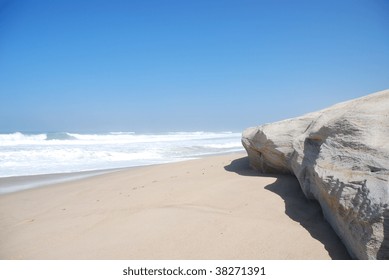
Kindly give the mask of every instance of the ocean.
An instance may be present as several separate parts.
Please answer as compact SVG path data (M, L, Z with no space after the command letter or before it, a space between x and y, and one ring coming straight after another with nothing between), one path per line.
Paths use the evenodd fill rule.
M226 132L176 132L156 134L140 134L132 132L113 132L102 134L87 134L62 132L58 133L35 133L29 134L16 132L8 134L0 134L0 177L35 175L111 169L166 163L198 158L206 156L239 151L243 150L240 133Z

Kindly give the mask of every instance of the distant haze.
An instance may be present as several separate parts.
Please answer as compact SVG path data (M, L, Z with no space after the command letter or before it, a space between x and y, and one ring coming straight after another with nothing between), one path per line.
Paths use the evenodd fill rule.
M292 117L323 108L335 103L389 88L389 2L384 0L304 1L218 0L116 1L35 1L0 1L0 133L52 131L78 132L115 131L158 132L169 131L240 131L247 127Z

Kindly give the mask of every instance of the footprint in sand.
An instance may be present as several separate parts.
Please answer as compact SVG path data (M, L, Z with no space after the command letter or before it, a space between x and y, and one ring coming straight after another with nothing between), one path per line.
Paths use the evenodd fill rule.
M21 225L27 223L31 223L35 221L35 219L27 219L25 220L24 220L17 224L15 225Z

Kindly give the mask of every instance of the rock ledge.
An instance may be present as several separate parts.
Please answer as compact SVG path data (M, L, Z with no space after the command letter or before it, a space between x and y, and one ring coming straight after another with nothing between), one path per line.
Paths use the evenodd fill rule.
M251 166L264 173L290 173L296 176L306 197L310 199L316 199L321 205L324 215L335 231L342 240L353 258L362 259L389 259L389 89L357 99L335 105L326 109L296 118L246 129L242 136L242 142L248 154Z

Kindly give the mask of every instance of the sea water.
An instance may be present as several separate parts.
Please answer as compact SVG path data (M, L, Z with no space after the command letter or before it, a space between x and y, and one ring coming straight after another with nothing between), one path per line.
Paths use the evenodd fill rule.
M120 168L165 163L197 158L209 155L213 155L243 150L241 143L241 134L230 132L175 132L159 134L140 134L132 132L113 132L101 134L59 133L40 133L28 134L17 132L8 134L0 134L0 177L63 173Z

